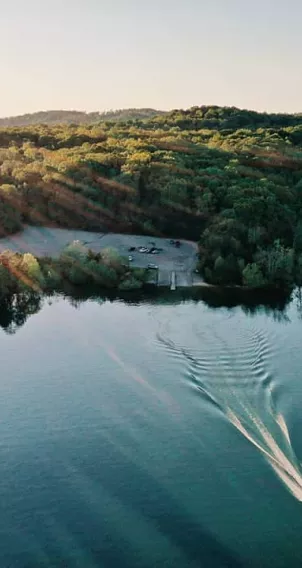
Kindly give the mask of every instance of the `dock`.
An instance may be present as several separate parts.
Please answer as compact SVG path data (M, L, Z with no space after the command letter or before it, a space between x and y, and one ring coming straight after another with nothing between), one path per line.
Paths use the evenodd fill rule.
M175 271L172 271L171 274L171 280L170 287L171 291L175 291L176 289L176 275Z

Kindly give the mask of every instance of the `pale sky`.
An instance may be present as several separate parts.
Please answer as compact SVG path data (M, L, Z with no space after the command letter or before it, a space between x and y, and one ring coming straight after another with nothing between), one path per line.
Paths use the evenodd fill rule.
M194 105L215 104L270 111L302 112L302 0L0 0L0 117L50 109L102 110L133 107L151 107L160 109L187 108Z

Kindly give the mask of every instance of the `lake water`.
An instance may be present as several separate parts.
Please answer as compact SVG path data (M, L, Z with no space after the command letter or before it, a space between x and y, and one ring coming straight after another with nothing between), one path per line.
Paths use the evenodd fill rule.
M295 300L283 312L260 308L253 313L241 307L211 307L203 301L179 300L160 299L138 302L92 300L77 303L63 298L10 307L10 316L3 314L0 338L1 379L0 384L1 427L0 450L0 568L23 568L170 567L177 568L256 567L293 568L302 566L302 441L301 434L302 378L301 321ZM22 309L32 314L26 321Z

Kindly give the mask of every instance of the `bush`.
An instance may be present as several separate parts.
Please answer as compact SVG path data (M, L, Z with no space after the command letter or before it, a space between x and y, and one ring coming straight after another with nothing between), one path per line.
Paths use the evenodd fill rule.
M77 264L73 263L70 267L68 271L65 273L67 278L70 282L71 283L75 285L81 285L88 284L90 279L89 274L85 269L84 265Z
M255 288L260 288L265 286L266 282L264 278L260 268L259 267L256 263L252 263L247 265L244 269L242 274L243 278L243 284L248 287Z
M74 241L70 243L63 249L63 250L60 256L60 258L65 259L76 261L80 263L86 262L85 261L89 252L89 250L84 244L79 241Z
M122 281L119 285L119 290L124 290L122 291L131 290L137 290L142 288L143 284L143 282L139 280L135 279L132 275L132 277L129 277Z
M20 264L20 270L24 273L35 283L39 285L44 285L44 276L41 270L40 265L38 261L33 255L29 253L25 253Z
M48 265L44 266L43 268L44 282L45 288L49 289L50 290L55 290L61 287L62 283L62 277L60 271L54 266L52 266L48 264Z
M87 264L87 272L89 273L90 277L93 282L102 286L112 288L117 286L118 282L118 276L115 270L111 266L105 265L100 261L94 260L90 260Z

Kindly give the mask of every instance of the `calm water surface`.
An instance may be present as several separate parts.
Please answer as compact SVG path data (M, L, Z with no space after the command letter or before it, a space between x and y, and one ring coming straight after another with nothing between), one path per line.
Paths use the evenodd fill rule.
M294 301L280 319L261 309L251 316L241 308L210 308L205 303L189 301L173 304L87 301L75 307L66 299L53 299L13 334L0 331L1 380L0 385L0 564L1 568L23 568L170 567L177 568L256 567L293 568L302 566L302 445L301 432L302 378L301 321Z

